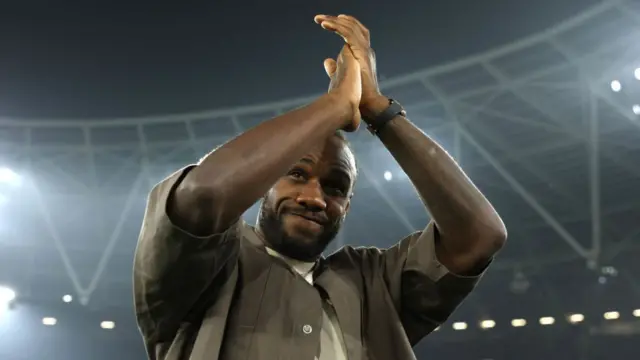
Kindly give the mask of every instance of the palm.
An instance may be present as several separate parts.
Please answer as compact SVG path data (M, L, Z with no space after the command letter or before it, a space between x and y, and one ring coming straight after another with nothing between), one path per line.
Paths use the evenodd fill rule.
M359 62L355 58L353 53L349 47L345 45L339 55L337 61L333 59L326 59L324 63L325 70L331 79L329 90L330 93L336 93L341 98L348 101L352 105L353 111L353 118L350 124L346 126L345 131L354 131L358 128L360 121L360 113L359 106L361 102L362 90L362 76Z
M341 15L337 16L319 15L313 19L325 29L334 32L342 37L351 50L355 58L360 65L362 86L361 106L366 107L368 102L372 101L380 96L376 72L376 61L375 54L370 45L369 30L357 20L351 16ZM329 58L325 64L325 69L328 75L332 80L330 86L330 90L332 86L336 67L335 61L331 62Z

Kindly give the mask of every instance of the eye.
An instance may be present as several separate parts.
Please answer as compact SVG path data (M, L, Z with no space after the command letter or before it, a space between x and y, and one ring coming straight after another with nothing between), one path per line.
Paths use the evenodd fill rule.
M339 196L343 197L346 196L347 190L347 188L341 184L328 184L325 188L325 192L330 195L335 196Z
M306 173L304 170L300 169L292 169L288 174L288 176L292 177L294 179L303 179L306 177Z

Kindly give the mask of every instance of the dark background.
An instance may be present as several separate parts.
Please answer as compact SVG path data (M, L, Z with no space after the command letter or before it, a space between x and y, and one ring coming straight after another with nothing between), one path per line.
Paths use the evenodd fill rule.
M0 115L28 118L99 118L173 113L249 104L315 93L325 88L327 82L322 65L324 58L337 55L342 39L324 31L313 22L314 15L347 13L356 16L371 29L373 45L377 52L381 77L390 77L453 60L510 42L553 25L598 2L594 0L501 0L479 1L453 0L426 1L414 0L380 1L197 1L109 1L75 2L67 1L22 1L4 2L0 7Z
M133 255L149 189L165 176L200 157L244 129L304 103L327 88L322 60L339 52L341 40L313 23L315 13L354 14L370 28L385 94L403 102L412 121L453 154L469 176L496 207L509 228L510 239L481 283L445 325L415 347L418 359L495 360L601 360L637 358L640 306L640 227L640 121L631 106L640 104L640 82L633 77L640 63L640 3L636 0L476 0L369 2L343 1L191 2L43 1L0 2L0 284L14 288L19 296L8 311L0 311L0 360L81 360L144 359L144 349L135 323L131 284ZM349 216L332 249L344 244L387 247L426 224L429 218L407 179L377 139L362 131L349 135L361 172ZM484 319L496 320L496 328L484 331L477 325ZM567 314L584 313L583 323L569 324ZM527 327L513 328L509 322L516 317L528 320ZM543 315L556 318L552 327L537 323ZM604 320L604 312L619 311L619 320ZM100 329L101 321L115 321L115 330ZM612 93L610 82L619 79L623 91ZM56 326L43 326L42 317L56 317ZM257 215L255 206L244 216L251 224ZM454 322L466 322L466 331L454 331ZM66 293L74 298L69 304L61 301Z

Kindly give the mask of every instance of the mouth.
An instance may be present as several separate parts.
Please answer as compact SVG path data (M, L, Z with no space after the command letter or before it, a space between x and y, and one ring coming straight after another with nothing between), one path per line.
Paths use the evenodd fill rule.
M293 213L292 214L290 214L294 216L303 219L309 222L311 222L317 225L322 227L324 226L326 222L316 217L301 214Z

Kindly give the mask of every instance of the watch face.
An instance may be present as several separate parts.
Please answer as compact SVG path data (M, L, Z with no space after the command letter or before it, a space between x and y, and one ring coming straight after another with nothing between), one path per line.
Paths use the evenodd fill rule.
M390 112L392 112L394 117L398 115L404 115L405 113L405 111L401 104L395 101L393 101L389 108Z

